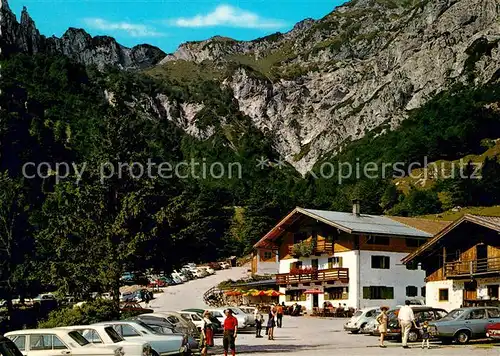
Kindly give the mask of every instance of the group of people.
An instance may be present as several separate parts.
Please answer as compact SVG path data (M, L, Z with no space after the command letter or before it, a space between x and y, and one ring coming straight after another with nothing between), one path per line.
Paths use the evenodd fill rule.
M270 305L267 312L268 316L266 327L266 335L268 336L268 340L274 340L274 331L275 327L281 328L283 324L283 317L285 309L284 301L281 305L279 304ZM263 308L262 307L255 309L256 335L257 338L262 338L263 336L261 335L263 327L265 320L263 314Z
M224 321L223 330L223 343L224 355L227 356L230 350L233 356L236 354L236 346L235 346L238 330L238 320L235 318L231 309L226 309L225 312L226 317ZM268 318L266 326L266 335L268 336L268 340L274 340L274 331L275 327L281 328L283 324L283 318L285 306L283 302L282 305L277 304L271 305L267 307ZM202 356L206 356L208 352L208 348L214 346L214 330L211 318L211 314L209 311L205 311L203 315L203 326L201 330L201 338L200 347ZM258 338L262 338L262 331L264 323L263 308L255 309L256 337Z
M421 325L417 325L412 308L410 306L410 302L406 301L404 306L400 308L398 315L398 322L401 329L402 337L402 348L409 348L408 343L408 338L412 325L419 329L422 335L422 343L421 345L422 349L426 346L429 350L429 340L430 338L428 322L424 321ZM380 340L380 347L385 348L384 339L387 333L388 325L388 314L387 316L388 307L381 307L381 312L376 319L379 324Z

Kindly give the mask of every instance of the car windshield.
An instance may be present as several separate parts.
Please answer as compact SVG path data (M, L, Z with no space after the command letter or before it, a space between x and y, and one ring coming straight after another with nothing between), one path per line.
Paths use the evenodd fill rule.
M69 336L81 346L84 346L89 344L90 342L77 331L72 331L68 333Z
M463 309L457 309L453 310L440 320L443 321L450 320L454 320L462 316L465 312L465 310Z
M134 320L134 322L138 324L150 332L154 334L160 334L156 330L145 323L143 321L139 320Z
M111 339L113 343L124 341L124 338L119 335L112 327L107 327L104 329L106 333Z

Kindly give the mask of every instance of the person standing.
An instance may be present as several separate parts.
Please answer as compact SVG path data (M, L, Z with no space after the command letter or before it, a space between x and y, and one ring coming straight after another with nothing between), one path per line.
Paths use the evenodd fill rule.
M145 293L144 299L145 303L145 307L148 308L149 308L150 296L149 292L147 290Z
M405 306L401 307L399 311L398 318L399 324L401 328L402 336L402 348L409 348L407 344L409 334L412 324L414 324L415 317L412 309L410 306L410 300L405 300Z
M426 344L428 350L430 348L429 343L430 336L429 331L429 325L427 321L424 321L424 322L421 327L418 328L421 330L422 336L422 343L421 348L424 349L424 345Z
M203 326L201 332L201 340L200 344L201 354L202 356L206 356L207 355L208 347L213 346L213 325L211 320L210 319L211 315L209 311L205 311L203 315Z
M270 309L268 316L268 321L267 325L268 331L268 340L274 340L274 329L276 325L275 319L276 315L276 311L275 307L271 306Z
M278 328L282 328L282 323L284 311L283 306L278 304L276 308L277 316L277 326Z
M261 311L257 311L255 318L256 328L256 338L262 338L261 331L262 333L262 325L264 321L263 315L259 312Z
M228 356L228 350L231 349L232 356L236 355L235 343L237 335L238 321L233 315L232 309L227 309L225 312L226 318L224 321L224 329L223 340L224 356Z
M382 308L381 306L381 312L377 318L377 322L379 323L379 327L378 327L380 334L380 342L379 346L383 348L387 347L384 344L384 339L387 333L387 328L388 318L387 313L388 307L383 306Z

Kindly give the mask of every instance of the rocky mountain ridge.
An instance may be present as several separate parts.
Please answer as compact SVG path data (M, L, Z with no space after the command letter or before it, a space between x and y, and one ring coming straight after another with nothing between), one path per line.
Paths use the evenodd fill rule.
M113 38L106 36L100 36L92 37L82 29L71 28L60 38L41 35L25 6L18 23L15 15L10 8L7 0L1 0L0 5L0 45L3 52L21 52L29 54L42 53L61 54L85 65L95 65L101 70L108 66L117 67L123 69L140 69L150 67L159 62L166 54L158 48L146 44L128 48L121 45Z
M480 85L497 79L500 74L500 3L496 0L417 0L413 1L373 0L353 0L338 8L319 21L307 20L296 25L292 31L284 34L278 33L255 41L243 42L217 37L206 41L185 43L173 54L167 56L160 65L167 66L179 61L189 61L202 65L209 63L219 67L233 62L240 65L224 82L233 92L242 112L250 117L257 128L273 135L276 148L284 158L300 172L305 174L323 155L341 150L343 144L362 137L369 131L375 130L379 132L396 127L412 109L418 108L435 95L458 83L469 85Z

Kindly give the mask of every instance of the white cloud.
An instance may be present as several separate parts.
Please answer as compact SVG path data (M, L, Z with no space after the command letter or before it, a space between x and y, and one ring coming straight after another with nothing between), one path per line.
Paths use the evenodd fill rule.
M148 26L141 24L137 24L126 22L112 22L99 18L85 18L84 21L86 25L94 29L105 31L125 32L132 37L159 37L165 34L156 31Z
M286 25L282 20L264 18L255 13L237 8L229 5L220 5L211 12L207 14L200 14L190 18L181 18L170 20L169 24L180 27L207 27L222 26L258 29L281 28Z

